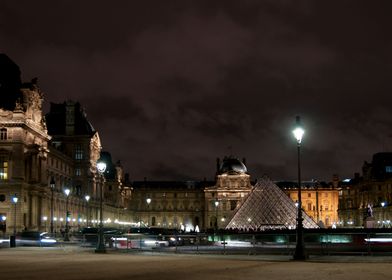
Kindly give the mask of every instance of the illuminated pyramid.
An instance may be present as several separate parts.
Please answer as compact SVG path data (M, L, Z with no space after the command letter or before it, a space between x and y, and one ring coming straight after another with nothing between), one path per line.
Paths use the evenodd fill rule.
M244 202L236 212L231 220L226 227L226 229L246 230L262 231L270 229L292 229L296 228L297 208L293 200L288 197L282 190L267 177L263 177L253 188ZM318 225L302 210L304 228L318 228Z

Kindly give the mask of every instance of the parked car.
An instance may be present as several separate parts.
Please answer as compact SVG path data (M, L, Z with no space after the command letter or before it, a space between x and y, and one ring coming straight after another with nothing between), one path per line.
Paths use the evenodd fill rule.
M55 245L57 242L56 238L51 237L49 233L45 232L33 231L24 231L16 235L16 245L19 246L51 246Z

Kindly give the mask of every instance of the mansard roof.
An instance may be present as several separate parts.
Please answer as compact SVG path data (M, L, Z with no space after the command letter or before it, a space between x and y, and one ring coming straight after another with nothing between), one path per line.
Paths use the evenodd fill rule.
M50 112L46 114L46 119L49 136L50 135L54 136L59 135L68 135L67 126L72 126L72 135L87 135L92 136L96 131L88 120L84 111L81 106L79 102L68 101L60 104L52 103L50 105ZM73 110L68 110L69 107ZM68 120L72 119L72 121Z

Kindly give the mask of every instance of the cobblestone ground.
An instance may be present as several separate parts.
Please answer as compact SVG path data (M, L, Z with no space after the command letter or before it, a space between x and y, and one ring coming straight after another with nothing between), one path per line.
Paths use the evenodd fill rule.
M122 253L110 251L106 254L95 254L93 249L82 249L75 247L38 248L0 248L0 279L41 279L45 280L54 279L60 280L65 279L125 279L129 280L140 279L174 280L181 279L189 280L198 279L204 280L215 279L239 279L294 280L298 279L327 280L353 279L357 280L366 279L392 279L392 258L372 257L322 257L310 259L306 262L298 262L292 261L286 256L239 256L217 255L194 255L143 253Z

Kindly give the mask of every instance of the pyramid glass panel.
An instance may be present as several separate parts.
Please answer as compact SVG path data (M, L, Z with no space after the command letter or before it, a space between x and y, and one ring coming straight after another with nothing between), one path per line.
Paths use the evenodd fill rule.
M242 230L246 231L250 230L257 231L262 231L270 229L296 229L297 207L292 199L267 177L263 177L253 188L244 202L236 212L231 220L226 227L226 229L233 230ZM302 210L303 222L304 228L318 228L318 224Z

